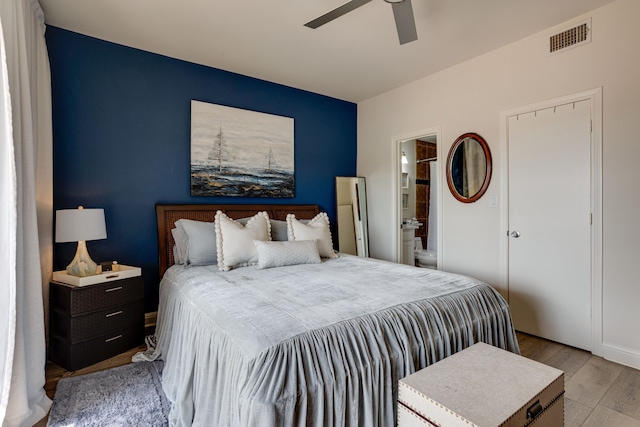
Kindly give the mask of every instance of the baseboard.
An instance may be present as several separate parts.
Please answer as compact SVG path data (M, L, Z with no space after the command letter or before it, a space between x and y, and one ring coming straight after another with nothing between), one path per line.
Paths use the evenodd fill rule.
M640 353L637 351L631 349L620 347L614 345L603 343L602 347L603 353L603 357L608 360L637 369L640 369Z

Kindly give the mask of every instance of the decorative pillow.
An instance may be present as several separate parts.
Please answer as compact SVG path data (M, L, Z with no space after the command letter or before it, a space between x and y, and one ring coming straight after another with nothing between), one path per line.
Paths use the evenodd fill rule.
M221 211L217 211L215 218L215 226L217 238L217 243L218 265L220 271L229 271L231 268L257 264L258 260L258 256L254 240L266 241L270 240L270 226L269 217L266 212L259 212L248 220L245 226L229 217Z
M217 263L216 236L215 226L213 222L207 222L181 219L176 222L176 233L174 233L174 239L178 248L178 252L182 255L183 264L196 265L208 265Z
M254 242L258 255L258 269L263 269L291 265L304 264L321 263L321 259L318 251L318 247L316 242L312 240L290 241L263 241L255 240Z
M325 212L321 212L305 224L295 218L295 214L287 214L288 235L288 239L293 241L304 240L316 240L317 242L319 253L321 257L335 258L337 256L334 251L332 242L332 238L329 225L329 218Z
M280 220L274 220L270 220L271 226L271 240L276 241L287 241L288 239L287 222Z

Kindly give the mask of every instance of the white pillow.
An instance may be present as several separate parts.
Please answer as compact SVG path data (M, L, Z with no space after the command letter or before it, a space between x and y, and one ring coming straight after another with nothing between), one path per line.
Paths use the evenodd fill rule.
M179 264L177 265L184 264L184 260L180 258L177 247L176 245L173 245L173 249L174 264Z
M257 264L258 260L257 250L253 241L256 240L266 241L270 240L270 226L269 217L266 212L259 212L248 220L245 226L229 217L221 211L217 211L215 218L215 226L217 238L217 243L218 265L220 271L227 271L235 267Z
M274 220L270 220L271 230L271 240L276 241L288 241L287 223L286 221L278 220Z
M304 264L321 263L321 259L318 251L318 247L316 242L312 240L292 241L263 241L255 240L254 242L258 255L258 269L263 269L291 265Z
M214 222L207 222L184 219L181 219L175 222L177 232L174 235L174 239L178 248L178 252L182 255L183 263L193 265L205 265L216 264L217 260L216 235L215 226ZM184 246L180 249L180 240ZM179 237L182 233L182 238Z
M187 244L188 238L184 232L183 228L173 228L171 231L174 241L173 251L175 264L186 264L188 247Z
M331 234L329 224L329 218L325 212L321 212L305 224L295 218L295 214L287 214L288 235L288 239L293 241L304 240L316 240L317 242L319 253L321 257L335 258L336 256L333 247Z

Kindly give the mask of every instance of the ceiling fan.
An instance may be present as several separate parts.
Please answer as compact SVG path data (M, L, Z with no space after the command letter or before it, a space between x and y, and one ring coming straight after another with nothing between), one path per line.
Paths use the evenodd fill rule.
M400 44L408 43L417 40L417 32L412 7L411 0L383 0L386 2L392 4L393 11L397 30ZM305 24L304 25L310 28L315 29L371 1L372 0L352 0L336 8Z

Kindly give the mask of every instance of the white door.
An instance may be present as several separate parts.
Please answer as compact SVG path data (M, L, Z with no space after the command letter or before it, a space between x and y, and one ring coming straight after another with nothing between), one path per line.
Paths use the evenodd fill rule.
M508 125L509 179L509 301L516 329L531 334L591 351L591 187L591 100L577 102L510 117Z

